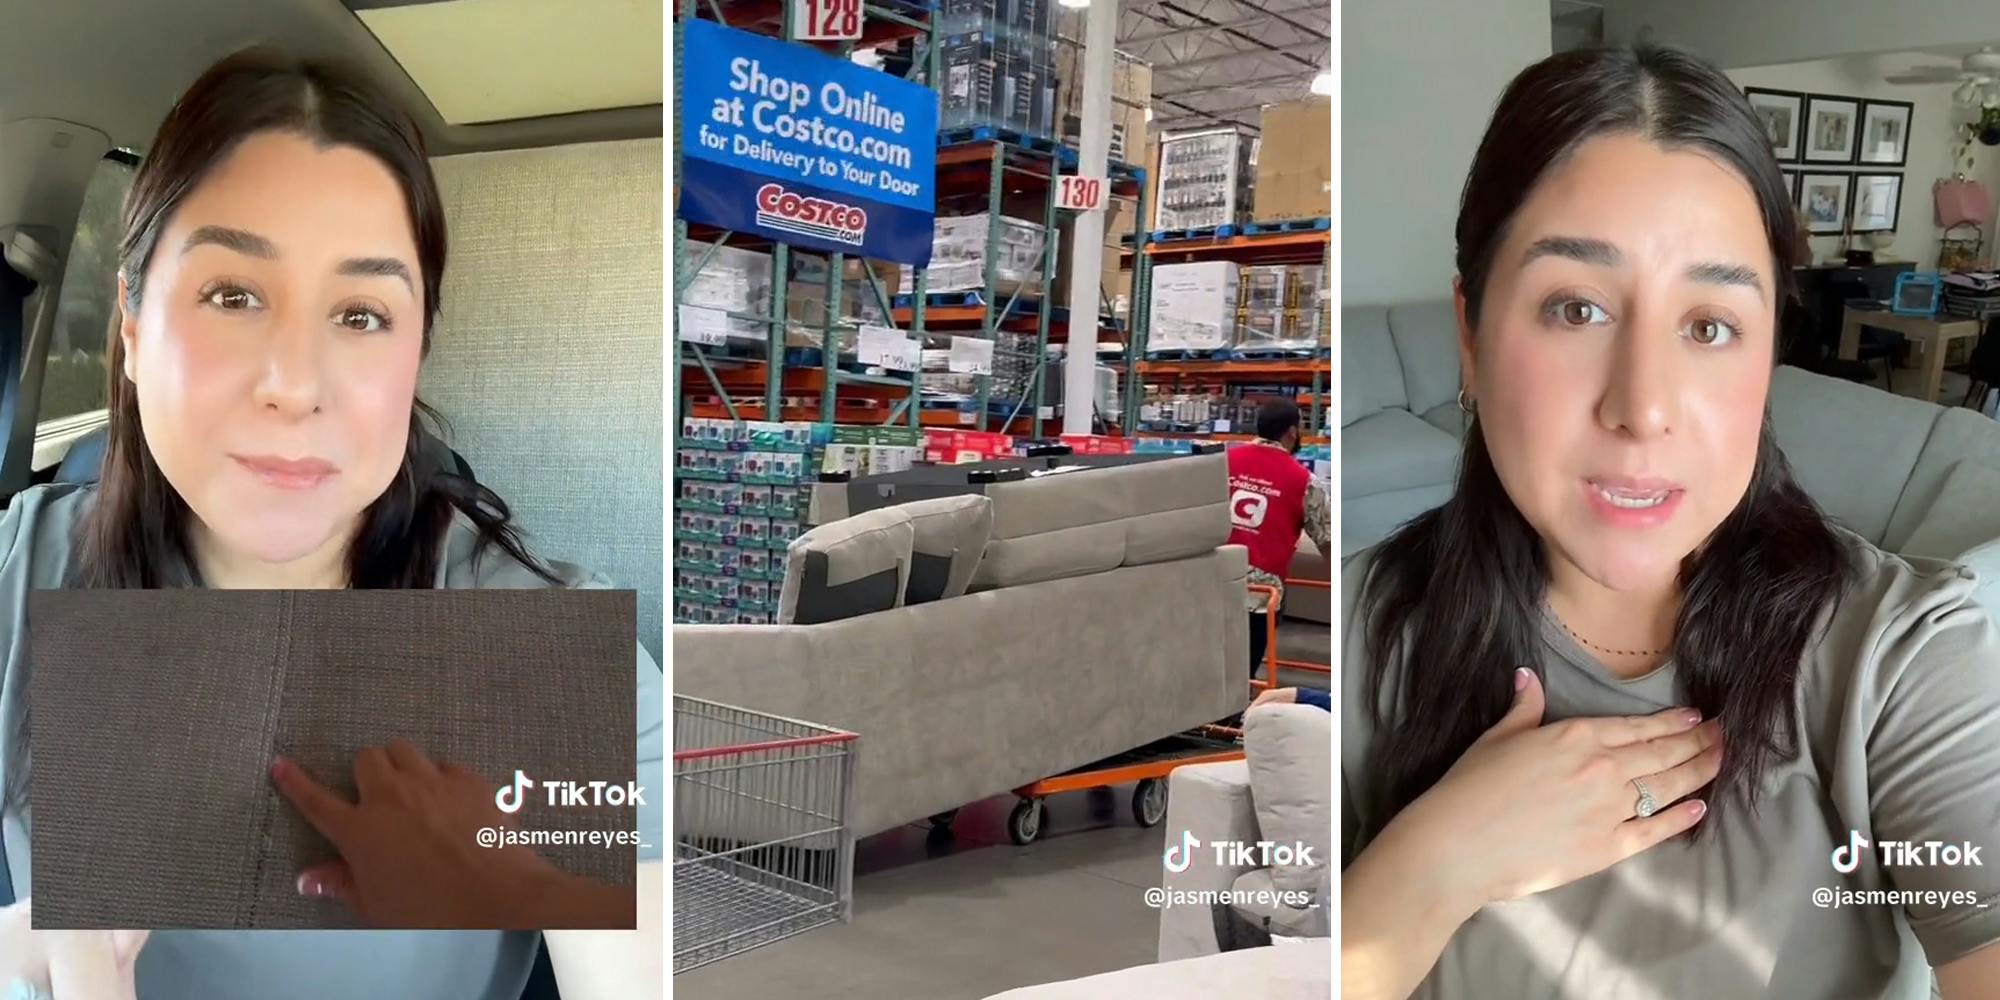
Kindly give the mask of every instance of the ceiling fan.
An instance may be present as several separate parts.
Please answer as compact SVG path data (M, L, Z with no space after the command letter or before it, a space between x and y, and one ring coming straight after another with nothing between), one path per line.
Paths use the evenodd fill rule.
M1962 108L1975 110L1987 107L2000 106L2000 53L1990 46L1966 55L1957 65L1935 64L1919 66L1906 72L1887 76L1887 82L1904 85L1955 83L1960 84L1953 92L1954 101Z

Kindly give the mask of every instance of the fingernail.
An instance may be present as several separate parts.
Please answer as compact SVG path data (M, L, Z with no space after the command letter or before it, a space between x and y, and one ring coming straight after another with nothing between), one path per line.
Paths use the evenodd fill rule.
M1689 725L1699 724L1702 720L1702 713L1697 709L1688 709L1682 714L1685 720Z
M273 780L282 780L286 775L289 769L290 765L289 761L282 757L278 757L272 763L270 767L270 775Z
M319 882L309 874L301 874L298 878L296 883L297 891L303 896L315 897L322 894L322 888Z
M1514 679L1514 688L1517 692L1525 689L1529 682L1531 673L1526 667L1517 668Z
M1690 807L1694 817L1697 820L1701 819L1707 813L1707 805L1703 802L1698 800L1691 803Z

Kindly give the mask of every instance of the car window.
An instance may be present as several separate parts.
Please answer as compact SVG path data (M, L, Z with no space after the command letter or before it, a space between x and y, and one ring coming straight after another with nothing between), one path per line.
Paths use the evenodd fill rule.
M55 327L50 343L37 418L40 425L107 406L108 375L106 358L115 287L115 274L122 204L136 170L121 160L104 159L89 180L65 267Z

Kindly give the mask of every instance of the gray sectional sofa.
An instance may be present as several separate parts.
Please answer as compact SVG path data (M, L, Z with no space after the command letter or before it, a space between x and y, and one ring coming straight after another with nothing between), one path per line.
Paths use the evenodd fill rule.
M965 495L868 510L817 528L794 541L781 616L796 623L765 626L675 626L673 668L676 693L845 729L860 734L850 829L857 838L932 816L1241 711L1248 701L1245 550L1228 545L1225 458L1217 453L1085 469L963 488ZM907 601L913 582L941 576L968 581L920 604ZM892 573L898 589L891 606L855 613L855 603L875 599ZM843 615L809 624L798 624L800 610L834 607ZM933 530L911 530L912 512ZM928 574L911 570L927 562L939 567Z
M1804 489L1836 521L1889 551L1968 564L2000 592L2000 529L2000 426L1973 410L1937 405L1789 367L1774 373L1769 409L1774 435ZM1452 306L1443 301L1392 307L1351 306L1343 309L1342 556L1373 545L1402 523L1450 497L1464 428L1455 400L1460 371Z

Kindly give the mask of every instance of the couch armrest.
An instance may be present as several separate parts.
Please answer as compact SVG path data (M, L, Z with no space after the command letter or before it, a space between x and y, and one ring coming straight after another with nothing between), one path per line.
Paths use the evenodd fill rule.
M1229 890L1249 866L1218 866L1211 844L1220 841L1254 841L1259 839L1246 762L1240 760L1178 767L1170 773L1168 809L1162 828L1165 832L1164 846L1178 848L1184 843L1183 833L1190 833L1198 842L1186 871L1176 873L1162 865L1162 887L1170 892L1219 892ZM1211 907L1202 905L1177 905L1161 907L1159 961L1166 962L1220 952Z

